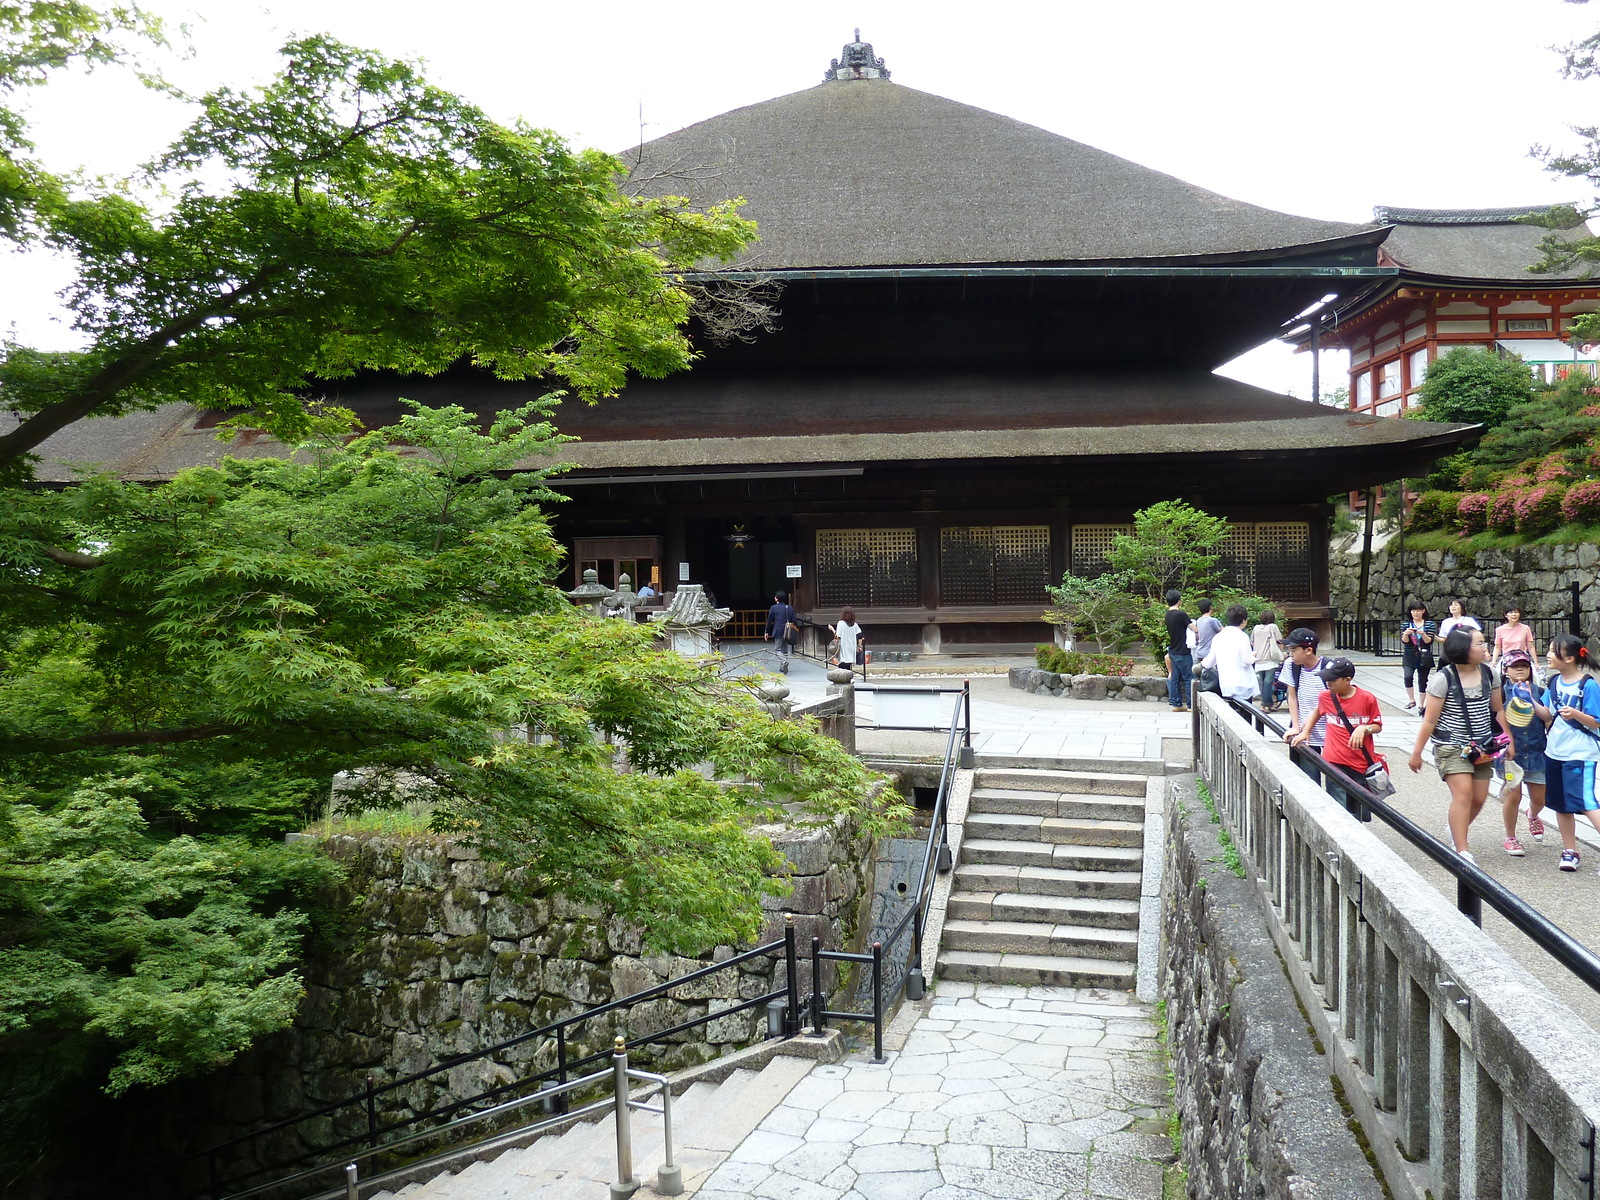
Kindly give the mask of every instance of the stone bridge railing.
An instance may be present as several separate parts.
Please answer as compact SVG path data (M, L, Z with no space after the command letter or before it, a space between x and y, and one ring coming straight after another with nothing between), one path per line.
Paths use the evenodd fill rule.
M1287 974L1393 1195L1411 1200L1574 1200L1595 1197L1595 1128L1600 1119L1600 1036L1462 914L1436 889L1287 760L1281 744L1259 734L1214 695L1200 697L1198 765L1257 892Z

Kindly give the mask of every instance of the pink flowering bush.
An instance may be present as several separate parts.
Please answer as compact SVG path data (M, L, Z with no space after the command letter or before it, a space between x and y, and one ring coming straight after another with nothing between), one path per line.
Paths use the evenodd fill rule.
M1469 534L1482 532L1486 526L1489 506L1493 497L1490 493L1477 492L1462 495L1458 502L1456 512L1456 524L1464 532Z
M1528 473L1519 472L1502 476L1494 485L1501 489L1517 489L1529 486L1535 481Z
M1526 537L1539 537L1554 531L1562 521L1561 504L1566 489L1558 483L1545 483L1521 490L1514 495L1515 526L1516 532Z
M1581 524L1593 524L1600 523L1600 481L1591 481L1576 484L1567 490L1561 501L1561 515L1566 521Z
M1515 503L1520 490L1507 487L1494 493L1489 503L1486 524L1489 531L1504 534L1513 534L1516 530L1516 514Z
M1535 481L1541 484L1555 482L1568 483L1574 476L1564 452L1557 452L1549 455L1540 461L1535 472Z
M1422 493L1412 507L1407 529L1419 531L1451 528L1456 522L1456 517L1461 495L1455 492L1431 490Z

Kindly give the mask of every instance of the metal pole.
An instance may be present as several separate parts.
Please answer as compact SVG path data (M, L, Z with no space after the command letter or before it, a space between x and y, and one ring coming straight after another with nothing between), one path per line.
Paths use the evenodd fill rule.
M375 1078L373 1073L368 1073L366 1077L365 1105L367 1119L369 1148L376 1148L378 1140L377 1120L376 1116L374 1084Z
M881 1064L886 1062L883 1043L884 1008L882 982L883 950L881 942L873 942L872 947L873 969L874 974L873 983L874 1063Z
M819 936L812 936L813 991L811 1001L813 1024L813 1036L822 1037L825 1032L825 1020L823 1013L825 1002L822 989L821 940Z
M1571 604L1569 618L1569 631L1573 636L1583 637L1581 625L1581 614L1580 610L1581 594L1579 582L1573 581L1570 585Z
M1457 876L1457 909L1476 925L1482 927L1482 905L1481 898L1472 888L1466 879Z
M613 1064L613 1093L618 1180L609 1187L612 1200L626 1200L641 1186L633 1174L627 1049L624 1038L618 1034L614 1041Z
M359 1200L360 1195L357 1163L347 1163L344 1169L345 1182L344 1187L346 1200Z
M664 1159L662 1165L658 1167L656 1189L660 1194L669 1196L681 1194L683 1189L681 1167L674 1162L673 1138L672 1099L670 1086L664 1086L661 1093L662 1101L664 1140Z
M963 769L972 769L975 765L975 759L971 741L972 726L971 709L971 688L970 679L964 681L961 701L964 706L965 725L963 746L961 751L960 764Z
M1320 315L1314 315L1311 322L1312 382L1312 402L1320 404Z
M787 992L787 1008L784 1020L785 1034L791 1036L800 1032L802 1024L798 988L798 972L796 938L793 915L786 915L785 929L785 957Z

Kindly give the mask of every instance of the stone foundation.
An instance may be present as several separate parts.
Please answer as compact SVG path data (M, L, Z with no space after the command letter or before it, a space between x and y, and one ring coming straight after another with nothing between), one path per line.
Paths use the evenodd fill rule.
M1589 631L1600 608L1600 547L1591 544L1526 546L1509 549L1488 549L1472 553L1448 551L1407 551L1402 582L1397 539L1391 538L1373 552L1369 583L1369 613L1375 618L1403 620L1402 607L1409 596L1418 596L1437 620L1446 616L1450 598L1462 598L1470 615L1500 619L1508 603L1520 603L1525 618L1566 616L1571 609L1571 583L1579 583L1584 628ZM1356 618L1360 572L1360 538L1336 542L1330 557L1331 600L1343 617Z

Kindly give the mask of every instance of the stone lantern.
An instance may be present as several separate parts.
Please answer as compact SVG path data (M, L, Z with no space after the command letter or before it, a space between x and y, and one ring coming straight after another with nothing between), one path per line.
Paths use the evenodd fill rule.
M617 589L607 594L603 602L606 615L613 616L632 621L634 617L634 611L643 601L632 588L630 576L625 573L619 576Z
M576 604L585 608L593 615L598 617L604 615L604 602L611 590L598 583L598 572L593 568L584 570L581 585L565 594Z
M671 603L662 611L651 615L650 620L659 635L669 639L672 650L687 656L702 656L712 654L714 634L733 616L730 609L713 607L705 595L703 585L685 584L676 589Z

